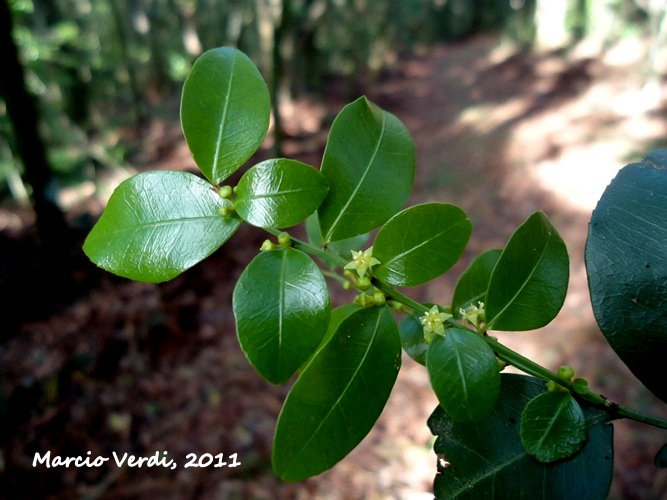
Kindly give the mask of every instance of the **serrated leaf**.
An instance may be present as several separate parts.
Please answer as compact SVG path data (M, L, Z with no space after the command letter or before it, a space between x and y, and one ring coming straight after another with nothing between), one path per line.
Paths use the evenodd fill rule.
M235 207L239 215L252 225L267 228L286 228L300 223L316 210L328 192L327 182L319 172L310 166L295 160L283 159L272 159L259 163L248 170L242 177L237 185Z
M405 204L409 196L415 176L415 149L409 132L397 117L383 110L362 96L344 108L333 122L322 162L321 172L328 181L330 192L318 210L322 238L324 244L366 233L384 223Z
M197 59L184 85L181 102L181 120L184 136L197 165L212 183L217 185L238 169L260 146L268 130L270 113L270 99L268 89L258 70L251 60L239 50L229 47L210 49Z
M239 278L233 294L233 306L239 343L254 368L268 381L277 384L285 382L317 349L326 333L330 315L330 301L327 285L319 269L309 257L298 250L289 248L262 252L254 258Z
M563 305L567 291L569 276L569 260L566 248L562 239L543 212L535 212L515 232L511 237L497 262L490 279L486 300L486 320L488 329L511 331L522 331L535 329L545 326L557 315Z
M411 207L402 211L390 219L379 231L373 245L373 256L382 263L374 271L375 277L392 285L401 286L417 286L437 277L444 273L456 263L465 249L472 229L471 224L464 211L453 205L430 203Z
M667 402L667 385L663 383L665 360L667 349L667 288L664 283L667 272L667 151L656 151L647 156L644 161L626 166L617 175L605 191L592 215L586 245L585 258L593 309L598 325L613 349L639 380L660 399Z
M446 330L445 336L434 335L426 355L426 364L432 387L441 405L452 419L459 421L475 421L486 417L493 408L498 397L500 382L499 367L494 353L480 335L454 327Z
M456 317L460 317L459 309L465 308L471 304L478 305L478 302L486 303L486 294L492 272L502 252L502 249L491 249L477 256L459 278L454 291L452 302L452 314Z
M123 277L144 282L160 282L169 280L206 258L224 243L238 228L241 222L237 217L224 218L217 212L223 201L206 181L190 173L169 171L154 171L136 175L122 182L114 191L103 214L86 239L83 249L90 260L103 269Z
M583 411L575 399L568 393L560 391L542 393L528 403L522 414L520 433L521 440L527 452L534 456L541 462L552 462L569 457L580 449L586 437L586 425Z
M579 453L567 459L552 463L541 463L527 453L520 440L519 431L522 412L529 401L545 391L545 383L536 379L522 375L502 374L501 389L497 404L489 416L480 422L462 423L454 421L438 406L429 419L428 426L437 438L434 448L441 458L434 484L434 492L437 499L521 498L542 499L576 498L583 500L597 500L607 497L613 474L613 426L607 423L605 412L587 407L584 412L588 429L588 439Z
M401 364L401 350L397 330L389 307L373 307L355 311L342 321L331 339L308 364L295 383L287 397L277 423L272 459L274 472L285 481L300 481L329 469L355 448L375 424L390 394Z

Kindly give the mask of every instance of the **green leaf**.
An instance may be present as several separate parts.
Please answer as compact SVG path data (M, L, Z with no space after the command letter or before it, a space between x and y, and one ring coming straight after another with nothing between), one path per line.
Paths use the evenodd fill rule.
M475 421L486 417L495 405L499 393L500 377L498 364L494 353L480 335L456 327L447 329L444 337L437 335L432 340L426 356L426 364L433 389L441 405L452 419L459 421Z
M86 239L83 249L87 256L98 266L120 276L143 282L160 282L169 280L196 264L214 252L238 229L241 221L235 217L224 218L217 212L223 201L206 181L190 173L169 171L154 171L139 174L124 181L114 191L103 214Z
M321 172L328 181L330 192L318 210L322 236L324 244L366 233L384 223L405 204L409 196L415 176L415 148L408 131L399 119L370 102L364 96L343 108L332 125L322 163Z
M181 119L183 131L188 145L199 168L212 183L217 185L238 169L260 146L268 130L270 113L270 99L268 89L255 65L245 54L234 48L223 47L209 50L197 59L184 85L181 102Z
M471 304L478 305L478 302L486 303L486 294L492 272L502 252L502 249L491 249L477 256L459 278L454 291L452 302L452 314L456 317L460 317L459 310L465 308Z
M310 166L295 160L283 159L272 159L253 166L242 176L237 187L235 208L241 217L252 225L268 228L286 228L300 223L316 210L328 192L327 182L319 172Z
M319 269L309 257L298 250L289 248L263 252L256 256L244 271L238 281L233 294L233 306L239 342L244 352L255 369L268 381L277 384L285 382L317 349L326 333L330 315L330 301L327 285Z
M355 311L342 321L331 339L308 364L295 383L287 397L277 423L273 452L273 469L278 476L287 481L300 481L329 469L351 451L367 435L379 416L389 396L401 364L400 342L392 314L388 307L373 307Z
M351 255L351 251L359 251L365 245L369 238L369 234L365 233L354 237L329 243L327 249L333 252L349 261ZM309 242L315 246L322 247L322 239L319 226L319 220L317 212L313 212L306 220L305 226Z
M430 203L410 207L391 218L378 233L373 245L373 255L382 264L373 272L376 277L392 285L401 286L417 286L437 277L444 273L456 263L465 249L471 232L471 224L464 211L453 205Z
M426 364L426 354L430 346L425 342L423 325L421 323L419 314L409 314L399 324L398 328L403 348L410 357L417 362L425 366ZM433 306L425 304L429 308Z
M542 393L527 404L522 415L520 433L521 440L527 452L534 456L541 462L552 462L569 457L579 450L586 438L586 424L583 412L576 400L568 393L561 391Z
M667 444L664 444L658 452L655 457L654 463L657 469L658 468L667 468Z
M537 379L521 375L503 374L501 378L501 389L497 404L489 416L481 421L473 423L455 422L438 406L427 423L437 438L434 448L440 457L434 488L436 499L455 499L506 498L555 499L574 498L582 500L596 500L607 498L613 474L613 426L608 424L605 413L593 408L585 408L584 413L588 430L588 438L581 451L572 457L548 464L540 462L527 453L521 442L519 431L522 413L528 402L545 391L545 384Z
M490 280L486 300L486 320L488 329L511 331L521 331L535 329L545 326L557 315L565 300L569 276L569 259L565 245L556 230L551 224L543 212L536 212L514 232L502 253L495 267Z
M585 258L593 309L597 322L610 345L639 380L660 399L667 402L667 386L664 382L665 356L667 349L667 288L665 280L667 276L667 151L656 151L647 156L644 161L626 166L617 175L605 191L592 215L586 245Z

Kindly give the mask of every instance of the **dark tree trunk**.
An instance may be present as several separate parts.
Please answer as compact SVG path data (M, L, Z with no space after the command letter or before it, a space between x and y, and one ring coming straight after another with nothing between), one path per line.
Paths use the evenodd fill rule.
M18 155L23 162L26 180L32 188L32 201L36 215L37 229L42 245L53 252L67 243L68 230L64 215L49 195L49 188L52 181L52 175L47 158L46 149L38 128L39 121L36 103L26 89L24 71L19 59L17 47L12 36L13 30L12 16L7 0L0 0L0 58L3 62L3 69L0 73L0 92L5 102L8 116L13 128Z

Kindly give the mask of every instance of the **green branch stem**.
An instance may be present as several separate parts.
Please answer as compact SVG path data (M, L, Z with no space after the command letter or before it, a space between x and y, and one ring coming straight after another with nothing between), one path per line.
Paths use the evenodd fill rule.
M612 420L616 419L625 418L640 422L660 428L667 429L667 419L647 415L614 403L599 395L592 392L588 394L578 394L573 391L571 382L561 378L555 373L502 344L494 337L484 335L483 338L501 360L525 373L546 381L552 381L572 392L576 396L599 408L605 410ZM292 245L296 248L317 257L334 267L343 267L349 262L336 254L324 248L320 248L304 241L291 237ZM428 307L401 293L392 286L373 277L371 284L387 295L389 299L400 303L417 312L425 314L429 311ZM276 229L266 228L268 232L276 236L282 232ZM450 319L450 322L458 328L468 328ZM334 278L332 272L326 274Z

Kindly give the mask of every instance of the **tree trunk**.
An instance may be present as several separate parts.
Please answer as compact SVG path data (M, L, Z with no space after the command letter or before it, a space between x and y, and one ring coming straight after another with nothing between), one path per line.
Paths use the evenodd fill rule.
M32 188L32 201L36 216L37 231L43 247L55 252L65 246L69 240L65 237L68 233L67 226L63 213L49 195L49 189L52 183L52 175L46 153L46 149L38 128L39 121L36 103L26 89L24 71L19 59L17 47L12 36L13 30L12 14L6 0L0 0L0 58L3 62L3 69L0 73L0 93L4 99L9 120L13 127L18 154L24 165L26 180Z

